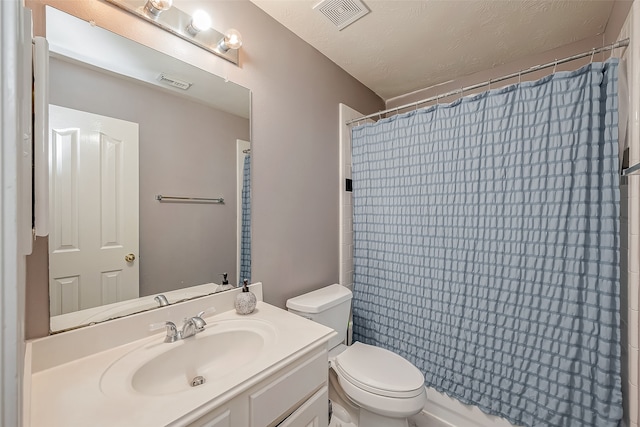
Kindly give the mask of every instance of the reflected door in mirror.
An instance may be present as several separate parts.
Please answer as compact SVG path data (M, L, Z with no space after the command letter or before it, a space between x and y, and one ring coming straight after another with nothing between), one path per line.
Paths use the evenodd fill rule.
M136 257L139 248L138 199L138 124L131 122L62 107L50 105L50 219L51 229L49 241L50 262L49 269L51 314L56 315L139 297L139 271Z

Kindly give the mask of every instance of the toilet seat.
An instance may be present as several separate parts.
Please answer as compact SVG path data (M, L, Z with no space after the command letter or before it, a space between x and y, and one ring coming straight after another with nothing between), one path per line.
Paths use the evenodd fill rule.
M412 364L402 357L388 350L358 342L356 342L334 358L334 366L338 375L359 389L379 396L391 398L402 398L406 399L416 397L424 393L424 378L421 372Z

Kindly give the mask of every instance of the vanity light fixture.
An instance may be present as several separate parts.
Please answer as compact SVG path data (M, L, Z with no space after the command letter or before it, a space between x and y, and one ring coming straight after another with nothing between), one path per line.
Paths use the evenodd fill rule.
M227 30L222 39L218 43L218 47L221 51L226 53L231 49L238 50L242 45L242 37L239 31L232 29Z
M237 65L239 61L239 49L242 44L242 40L239 32L233 29L224 34L211 28L211 19L205 11L199 10L191 15L172 5L175 0L105 0L108 2L142 19L215 55Z
M195 36L199 33L203 31L209 30L211 26L211 19L205 11L201 10L196 10L193 14L190 22L186 28L187 32L193 36Z
M154 18L157 18L161 13L170 9L173 3L173 0L147 0L147 1L144 7L145 12L150 15Z

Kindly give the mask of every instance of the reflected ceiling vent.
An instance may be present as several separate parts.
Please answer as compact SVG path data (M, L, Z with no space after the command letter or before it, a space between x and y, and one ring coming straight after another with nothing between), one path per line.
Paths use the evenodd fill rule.
M188 90L192 84L188 82L182 81L167 75L163 73L159 75L157 79L162 83L178 88L184 90Z
M359 0L324 0L313 7L314 10L318 10L324 15L340 30L345 28L370 12L369 10L363 2Z

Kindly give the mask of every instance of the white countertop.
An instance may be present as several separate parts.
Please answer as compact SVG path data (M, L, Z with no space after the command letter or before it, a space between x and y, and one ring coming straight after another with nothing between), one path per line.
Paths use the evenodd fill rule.
M30 383L30 427L65 427L104 426L133 427L173 425L182 425L195 420L277 371L304 354L326 344L335 332L331 329L267 304L260 301L255 312L247 316L241 316L230 310L207 318L208 328L215 327L217 322L239 319L248 320L253 318L271 324L276 330L275 344L255 361L241 368L228 367L229 373L218 379L178 393L150 396L139 393L131 388L120 395L101 391L101 376L115 361L141 346L156 341L162 345L170 346L174 344L161 343L165 334L163 329L157 334L60 364L33 371Z

